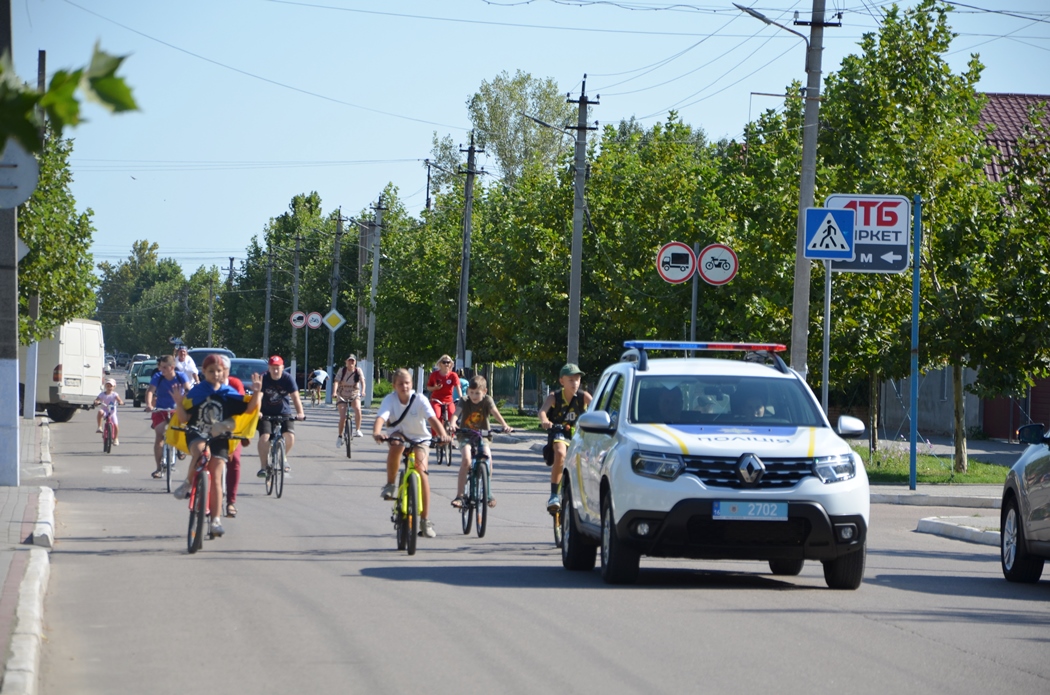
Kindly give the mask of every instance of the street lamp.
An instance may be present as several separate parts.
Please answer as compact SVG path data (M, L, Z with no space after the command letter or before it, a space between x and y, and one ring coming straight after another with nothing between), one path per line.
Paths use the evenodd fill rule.
M805 209L813 206L814 199L817 138L820 90L822 44L825 10L825 0L814 0L809 40L800 33L773 21L753 9L733 3L740 10L770 25L778 27L803 39L807 46L806 70L807 80L804 115L802 165L797 225L790 358L791 366L805 378L807 370L810 276L810 262L805 257Z

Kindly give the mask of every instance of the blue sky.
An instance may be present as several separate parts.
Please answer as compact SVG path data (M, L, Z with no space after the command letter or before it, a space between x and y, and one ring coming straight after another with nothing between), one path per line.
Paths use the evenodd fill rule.
M96 41L109 53L129 56L121 72L134 89L142 112L113 117L89 106L89 122L67 133L76 140L71 161L77 206L94 210L96 261L124 259L135 240L157 241L162 256L177 259L188 274L201 265L227 266L231 256L239 263L250 240L298 194L317 190L327 211L341 206L345 215L358 215L392 181L413 213L425 207L426 159L435 133L466 143L469 126L466 102L484 80L520 69L540 78L550 77L576 99L586 72L588 97L601 96L590 117L606 125L634 116L648 127L676 108L685 122L703 128L712 138L741 136L745 122L782 101L760 93L780 93L793 78L804 82L804 41L741 13L728 1L703 0L685 4L647 0L182 0L178 3L137 0L13 0L12 7L16 71L35 83L38 50L46 50L48 73L85 64ZM949 58L958 72L975 51L986 65L980 88L993 92L1050 93L1050 5L1044 0L969 0L951 16L957 38ZM856 52L862 34L876 29L882 0L827 0L828 13L843 11L842 27L825 29L824 75L837 69L843 56ZM813 0L757 0L753 6L772 20L791 27L795 10L807 20Z

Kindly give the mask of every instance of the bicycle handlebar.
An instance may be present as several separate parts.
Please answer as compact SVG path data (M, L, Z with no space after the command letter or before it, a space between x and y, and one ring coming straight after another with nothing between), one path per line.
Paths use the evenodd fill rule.
M387 443L406 444L410 443L414 446L423 446L425 445L441 443L441 439L437 437L431 437L415 440L400 436L388 436L380 435L380 440Z

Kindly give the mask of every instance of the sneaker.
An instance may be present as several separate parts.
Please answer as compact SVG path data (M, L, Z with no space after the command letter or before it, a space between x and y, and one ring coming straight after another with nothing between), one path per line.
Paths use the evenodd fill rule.
M429 519L421 520L421 527L419 532L419 536L430 538L436 537L436 534L433 523Z
M384 500L393 500L395 497L395 485L392 483L388 483L382 488L381 495Z
M548 512L553 513L561 510L560 497L557 495L552 495L548 501L547 508Z
M221 523L217 520L213 520L210 527L211 534L215 537L220 537L224 535L224 530Z
M362 431L358 429L354 434L354 437L363 437Z
M342 448L344 445L344 438L340 435L337 439L337 445L336 443L337 448Z
M261 479L264 479L268 477L268 473L267 469L260 469L257 473L257 477Z
M179 486L173 493L174 497L179 500L184 500L190 498L190 486L188 482L183 481Z
M97 428L96 431L96 433L101 433L103 432L102 428Z
M120 444L119 439L114 439L113 441L113 445L115 446L119 446Z
M176 456L178 460L184 460L186 456L185 452L177 451Z

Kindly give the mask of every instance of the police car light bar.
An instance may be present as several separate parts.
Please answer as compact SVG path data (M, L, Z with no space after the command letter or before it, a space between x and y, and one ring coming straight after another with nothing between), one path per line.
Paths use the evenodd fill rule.
M700 350L723 351L742 351L755 352L759 351L782 352L786 350L786 346L782 344L768 343L714 342L662 341L625 341L624 347L629 349L650 350Z

